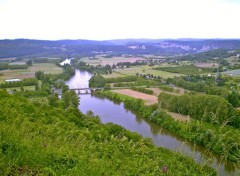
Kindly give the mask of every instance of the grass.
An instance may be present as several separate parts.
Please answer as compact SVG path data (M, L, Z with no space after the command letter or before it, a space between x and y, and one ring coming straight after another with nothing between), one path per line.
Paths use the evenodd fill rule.
M105 78L112 78L121 77L125 76L125 75L115 72L111 73L113 74L103 75L101 75Z
M191 120L189 116L180 114L179 113L171 112L170 112L166 110L167 114L168 114L173 118L176 120L184 122L189 122Z
M222 74L226 74L232 76L240 76L240 69L235 69L237 70L234 70L222 72Z
M35 86L24 86L23 89L24 87L24 91L34 91L35 90ZM8 91L13 90L15 89L17 92L21 91L21 88L19 87L15 87L13 88L9 88L5 89Z
M55 64L51 63L37 63L39 64L34 64L27 69L23 69L9 70L11 69L5 70L1 70L0 73L3 73L3 76L0 76L0 83L5 81L7 79L17 79L34 78L35 76L35 72L38 71L45 71L43 72L49 74L49 73L53 74L57 74L62 72L62 68L56 66Z
M111 123L105 124L100 123L99 118L84 115L73 108L65 109L52 107L46 105L48 99L36 99L26 100L22 97L6 95L3 91L0 91L0 109L1 118L0 123L0 146L1 150L0 155L0 175L68 175L72 176L79 175L161 175L162 166L165 165L168 167L167 175L216 175L215 171L207 166L196 165L192 159L182 156L178 153L159 147L155 147L149 139L144 139L139 135L126 130L122 127ZM40 105L38 101L45 102Z
M233 57L225 58L225 60L226 60L230 63L239 63L239 58L235 56L231 56Z
M147 66L142 66L140 67L134 67L123 69L118 69L113 71L116 73L117 73L125 75L136 75L136 73L143 74L153 74L155 76L161 76L163 78L172 78L176 76L177 76L177 77L182 75L183 74L171 73L159 70L153 70L151 67Z

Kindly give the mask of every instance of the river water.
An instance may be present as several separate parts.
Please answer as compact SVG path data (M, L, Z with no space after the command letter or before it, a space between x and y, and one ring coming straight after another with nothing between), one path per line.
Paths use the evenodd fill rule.
M213 156L203 148L198 146L194 146L182 138L167 130L162 128L158 125L149 121L150 120L145 119L133 112L129 110L125 109L123 103L117 103L109 100L105 98L94 96L90 94L80 94L80 103L79 108L84 114L88 111L92 111L96 115L100 117L102 123L106 123L111 122L122 126L128 130L136 132L144 137L151 138L155 145L158 146L170 149L170 150L177 151L183 154L183 155L192 157L198 163L202 164L207 163L215 169L217 170L220 176L240 176L240 169L234 169L233 163L220 163L221 159L219 157ZM88 88L88 82L92 75L89 72L85 71L76 70L74 76L69 80L65 83L71 88Z

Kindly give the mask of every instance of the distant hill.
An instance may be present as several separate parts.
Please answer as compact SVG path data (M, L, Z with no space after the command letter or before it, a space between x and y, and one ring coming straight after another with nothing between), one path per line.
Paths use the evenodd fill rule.
M190 54L203 52L210 51L216 49L220 49L233 50L240 49L240 39L236 40L230 39L176 39L173 40L169 39L130 39L108 40L104 41L84 40L60 40L56 41L40 40L18 39L13 40L0 40L0 58L18 57L22 57L26 56L31 57L55 56L60 57L88 56L100 53L102 54L105 53L114 55L121 54L130 54L134 55L145 54L169 55Z

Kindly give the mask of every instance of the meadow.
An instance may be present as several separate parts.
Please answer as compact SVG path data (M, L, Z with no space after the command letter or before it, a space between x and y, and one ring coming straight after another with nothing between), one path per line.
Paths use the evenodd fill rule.
M23 90L26 91L35 91L35 86L23 86ZM12 90L19 92L21 91L21 88L19 87L15 87L13 88L8 88L6 89L8 92Z
M112 72L112 74L107 74L101 75L105 78L113 78L126 76L126 75L115 72Z
M237 70L233 70L222 72L224 74L232 76L239 76L240 74L240 69L235 69Z
M38 71L42 71L47 74L58 74L62 72L62 68L58 67L53 63L36 63L38 64L33 64L33 66L30 66L26 69L17 69L13 70L9 69L5 70L0 70L0 75L3 74L3 76L0 76L0 83L5 81L7 79L17 79L34 78L35 76L35 72Z
M166 79L167 78L172 78L176 76L178 77L183 75L182 74L166 72L167 71L155 70L151 68L153 67L145 66L141 66L139 67L133 67L122 69L117 69L113 70L113 72L124 75L127 75L132 76L138 74L136 73L143 74L151 74L155 76L159 76Z

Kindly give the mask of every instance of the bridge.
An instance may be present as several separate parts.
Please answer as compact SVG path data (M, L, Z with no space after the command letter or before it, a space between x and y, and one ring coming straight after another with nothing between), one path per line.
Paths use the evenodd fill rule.
M83 91L84 91L84 89L86 94L97 91L98 90L102 90L105 88L70 88L69 90L70 90L78 91L79 94L83 94L85 93L79 91Z

